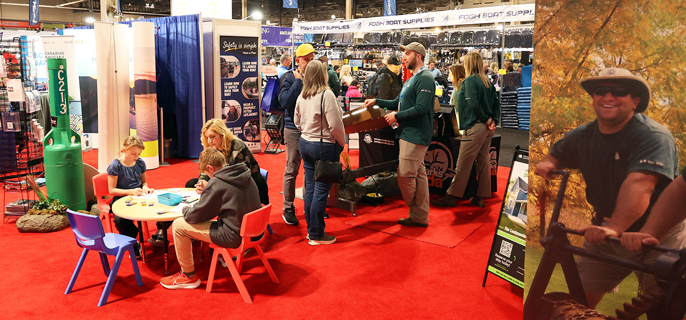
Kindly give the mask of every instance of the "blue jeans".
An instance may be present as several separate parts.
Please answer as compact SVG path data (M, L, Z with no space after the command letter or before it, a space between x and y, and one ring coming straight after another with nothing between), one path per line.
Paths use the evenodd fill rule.
M304 211L307 224L308 235L310 239L319 239L325 236L325 228L324 215L327 205L329 192L333 184L314 181L315 164L317 160L339 161L343 147L338 144L324 142L322 145L321 157L320 154L320 141L312 142L300 138L300 152L302 156L305 173L306 183L304 195L305 206Z

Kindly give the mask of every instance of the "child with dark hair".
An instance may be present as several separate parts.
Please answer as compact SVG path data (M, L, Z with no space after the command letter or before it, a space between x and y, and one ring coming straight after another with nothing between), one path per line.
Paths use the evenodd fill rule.
M357 80L352 80L347 92L346 93L346 97L362 97L362 95L360 91L359 92L360 84Z

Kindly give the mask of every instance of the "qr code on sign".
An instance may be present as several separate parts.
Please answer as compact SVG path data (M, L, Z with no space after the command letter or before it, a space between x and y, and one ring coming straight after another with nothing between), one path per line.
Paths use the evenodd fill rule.
M513 246L512 243L504 241L502 241L501 244L499 253L502 255L507 257L508 259L509 257L510 259Z

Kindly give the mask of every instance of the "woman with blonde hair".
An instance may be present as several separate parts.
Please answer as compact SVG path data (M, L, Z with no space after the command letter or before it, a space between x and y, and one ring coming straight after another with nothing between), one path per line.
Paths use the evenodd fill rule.
M489 151L492 137L500 116L500 104L494 87L484 73L483 68L483 61L479 53L471 52L466 55L464 62L466 77L457 93L457 105L460 125L460 129L465 130L461 143L455 171L455 176L444 197L432 202L436 206L455 207L457 200L461 200L464 196L472 167L475 163L478 177L477 195L469 200L471 204L484 208L486 198L491 196L490 162Z
M142 140L136 135L127 137L124 141L120 150L120 157L113 160L107 168L109 193L114 196L112 204L119 199L126 196L137 196L146 195L155 191L148 187L148 183L146 175L146 163L139 157L145 148ZM120 234L136 238L139 231L133 221L120 217L114 214L114 222L116 227ZM136 242L134 245L134 251L137 258L140 257L140 244Z
M336 97L329 89L327 85L328 78L326 66L315 60L308 63L303 78L303 89L296 102L294 117L294 123L301 132L299 148L302 156L306 179L304 196L305 206L304 211L307 223L309 244L314 246L335 243L336 237L325 234L325 225L324 218L330 190L333 184L314 181L315 164L319 159L332 162L339 161L341 153L345 144L345 135L342 119L343 113L337 102Z
M342 91L341 95L345 96L350 85L353 79L352 76L352 70L350 65L343 65L340 69L340 79Z
M259 165L254 157L244 142L234 136L221 119L210 119L203 125L200 139L204 148L213 147L217 148L226 158L227 165L231 165L242 162L246 163L257 186L260 194L260 200L264 205L269 204L268 187L264 178L261 174ZM196 192L201 193L210 177L202 173L199 178L190 180L185 187L196 187Z

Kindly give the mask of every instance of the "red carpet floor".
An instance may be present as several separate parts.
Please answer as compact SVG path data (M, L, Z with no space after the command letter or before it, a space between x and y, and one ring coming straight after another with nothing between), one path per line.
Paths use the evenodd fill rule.
M509 168L501 167L499 171L498 191L493 198L489 199L485 208L479 208L463 203L454 208L447 208L435 207L431 208L429 216L430 222L430 228L422 228L404 227L397 224L397 219L407 217L407 208L401 196L388 197L382 207L376 207L369 205L358 206L358 217L346 223L354 226L382 232L402 237L453 248L463 241L475 231L489 221L498 214L509 172ZM439 199L440 195L432 195L430 200Z
M218 268L212 294L204 291L209 270L209 254L206 250L204 263L199 261L199 245L196 249L196 269L203 282L199 289L170 291L160 286L159 280L164 274L162 250L146 245L148 263L139 262L144 286L136 286L130 262L123 262L107 304L99 309L96 305L106 280L96 254L89 255L71 294L63 295L81 252L70 229L46 234L22 234L17 231L14 220L0 225L0 268L4 277L1 283L3 319L212 319L225 318L246 319L265 318L288 319L321 318L344 319L408 319L522 319L521 291L491 274L485 287L481 286L500 205L499 199L490 200L486 211L469 213L467 209L448 210L433 208L431 226L421 235L399 232L393 222L401 216L402 206L392 211L387 206L364 208L357 219L342 210L330 209L331 218L327 220L327 231L339 240L334 245L310 247L305 240L305 221L302 211L302 201L296 199L297 215L301 222L300 226L287 226L281 218L281 180L286 154L275 155L255 155L261 166L269 170L270 200L274 204L270 222L275 234L268 236L263 248L281 283L273 284L255 255L249 255L243 269L243 279L255 303L244 304L226 268ZM148 171L148 179L153 188L178 187L197 174L197 162L170 159L171 166ZM84 162L97 164L97 151L84 153ZM170 254L170 271L179 271L172 246ZM381 233L367 226L375 224L387 224ZM18 194L8 192L6 202L16 199ZM363 228L350 226L369 218ZM508 170L498 170L506 178Z

